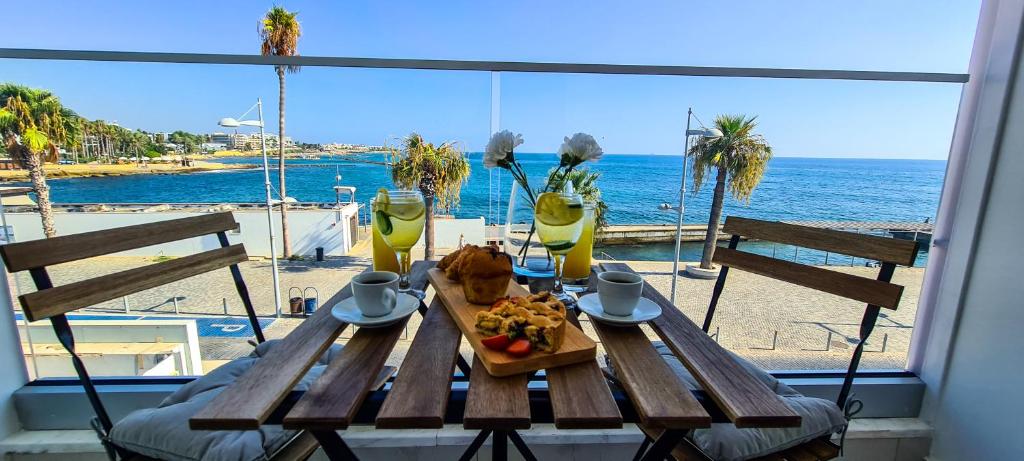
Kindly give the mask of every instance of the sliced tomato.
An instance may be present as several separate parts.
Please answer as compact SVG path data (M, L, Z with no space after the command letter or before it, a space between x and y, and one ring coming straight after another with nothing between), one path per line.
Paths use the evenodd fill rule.
M511 340L507 334L500 334L491 337L485 338L481 341L484 346L490 349L502 351L509 347Z
M506 350L507 353L516 357L524 357L528 355L532 352L532 346L529 340L524 338L514 340L511 344Z
M490 306L489 311L493 311L499 308L507 302L509 301L509 299L506 295L506 297L499 298Z

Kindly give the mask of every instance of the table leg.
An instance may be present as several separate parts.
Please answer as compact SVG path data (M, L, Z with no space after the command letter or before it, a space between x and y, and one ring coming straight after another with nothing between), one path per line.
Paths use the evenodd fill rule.
M492 461L507 461L508 449L507 450L508 432L504 430L496 430L493 432L492 443Z
M344 460L358 461L358 457L351 450L337 432L332 430L314 430L309 432L317 439L328 458L333 461Z
M646 451L650 445L650 439L645 435L643 441L633 458L633 461L639 461L643 456Z
M471 367L465 359L459 354L457 357L457 367L463 375L467 378L469 378L471 371Z
M667 458L670 454L673 448L682 441L688 430L676 429L667 429L658 437L650 448L641 459L644 461L661 461Z
M482 430L474 439L459 459L459 461L469 461L475 458L475 456L479 449L487 438L491 433L491 430Z
M518 433L514 430L507 433L512 442L524 459L526 461L537 461L537 459Z

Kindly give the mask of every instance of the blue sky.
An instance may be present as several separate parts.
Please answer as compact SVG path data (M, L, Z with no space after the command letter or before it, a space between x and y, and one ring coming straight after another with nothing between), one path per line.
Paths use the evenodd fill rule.
M655 2L571 1L333 2L281 1L282 6L298 11L304 31L299 50L304 55L813 68L946 72L966 72L977 16L979 1L734 1L673 1ZM957 84L896 83L681 77L567 75L502 73L501 78L501 127L524 133L526 151L553 151L564 136L580 130L595 135L609 153L680 154L687 105L708 123L716 113L758 114L761 130L780 156L903 158L946 158L961 87ZM491 74L478 72L306 68L288 79L287 133L301 141L380 143L415 130L436 141L455 140L476 151L486 143L490 127ZM214 132L216 119L245 111L257 96L266 100L266 117L276 118L276 77L270 67L248 66L20 61L0 59L0 79L50 89L81 114L151 131L181 130ZM167 2L114 1L81 3L9 0L4 9L12 16L46 17L46 21L6 21L1 47L228 53L258 53L257 20L272 3L259 1Z

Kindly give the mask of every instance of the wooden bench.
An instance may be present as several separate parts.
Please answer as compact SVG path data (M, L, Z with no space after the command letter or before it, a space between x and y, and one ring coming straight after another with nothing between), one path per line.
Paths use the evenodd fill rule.
M26 318L31 321L49 319L62 346L67 350L98 421L97 431L106 450L123 459L146 459L145 457L110 442L108 436L113 424L89 374L78 353L83 352L76 344L73 332L65 314L81 308L219 269L228 268L258 342L264 342L264 336L238 264L249 259L242 244L231 245L226 233L239 227L229 211L143 224L10 244L0 247L0 253L9 272L29 271L37 291L20 295L19 300ZM55 287L46 268L51 266L139 248L209 235L215 235L220 248ZM312 453L307 444L299 443L295 446L287 445L277 453L269 454L276 460L304 459ZM301 434L293 441L302 442L309 439Z
M723 227L723 233L732 234L727 248L717 247L712 261L722 265L702 328L697 327L657 291L645 284L643 295L663 307L663 315L650 323L652 327L737 427L771 427L799 425L799 417L778 412L785 404L778 398L767 398L764 394L766 387L747 373L735 361L723 359L726 352L706 334L710 327L730 269L737 269L866 303L858 340L836 403L841 410L846 408L864 345L873 330L881 308L897 309L904 287L889 283L897 265L912 266L917 258L918 242L730 216ZM872 279L745 252L737 249L742 237L849 255L881 262L878 278ZM838 456L841 449L826 436L758 459L763 460L829 460ZM672 447L672 456L679 460L705 460L710 459L687 440ZM661 435L657 427L641 425L650 440ZM630 270L625 264L610 263L601 265L606 270Z

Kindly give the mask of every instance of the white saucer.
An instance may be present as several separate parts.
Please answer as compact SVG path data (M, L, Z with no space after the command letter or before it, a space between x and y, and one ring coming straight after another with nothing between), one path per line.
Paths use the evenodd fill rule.
M350 297L338 303L331 308L331 314L340 321L359 327L368 328L372 328L388 326L401 320L417 310L420 301L416 297L403 293L399 293L396 300L396 306L391 312L385 315L377 317L367 317L358 309L354 297Z
M604 312L599 298L597 293L593 293L580 297L577 304L580 310L586 313L593 319L605 323L616 325L634 325L648 321L659 317L662 313L662 309L659 305L648 299L641 297L636 307L631 315L623 316L611 315Z

